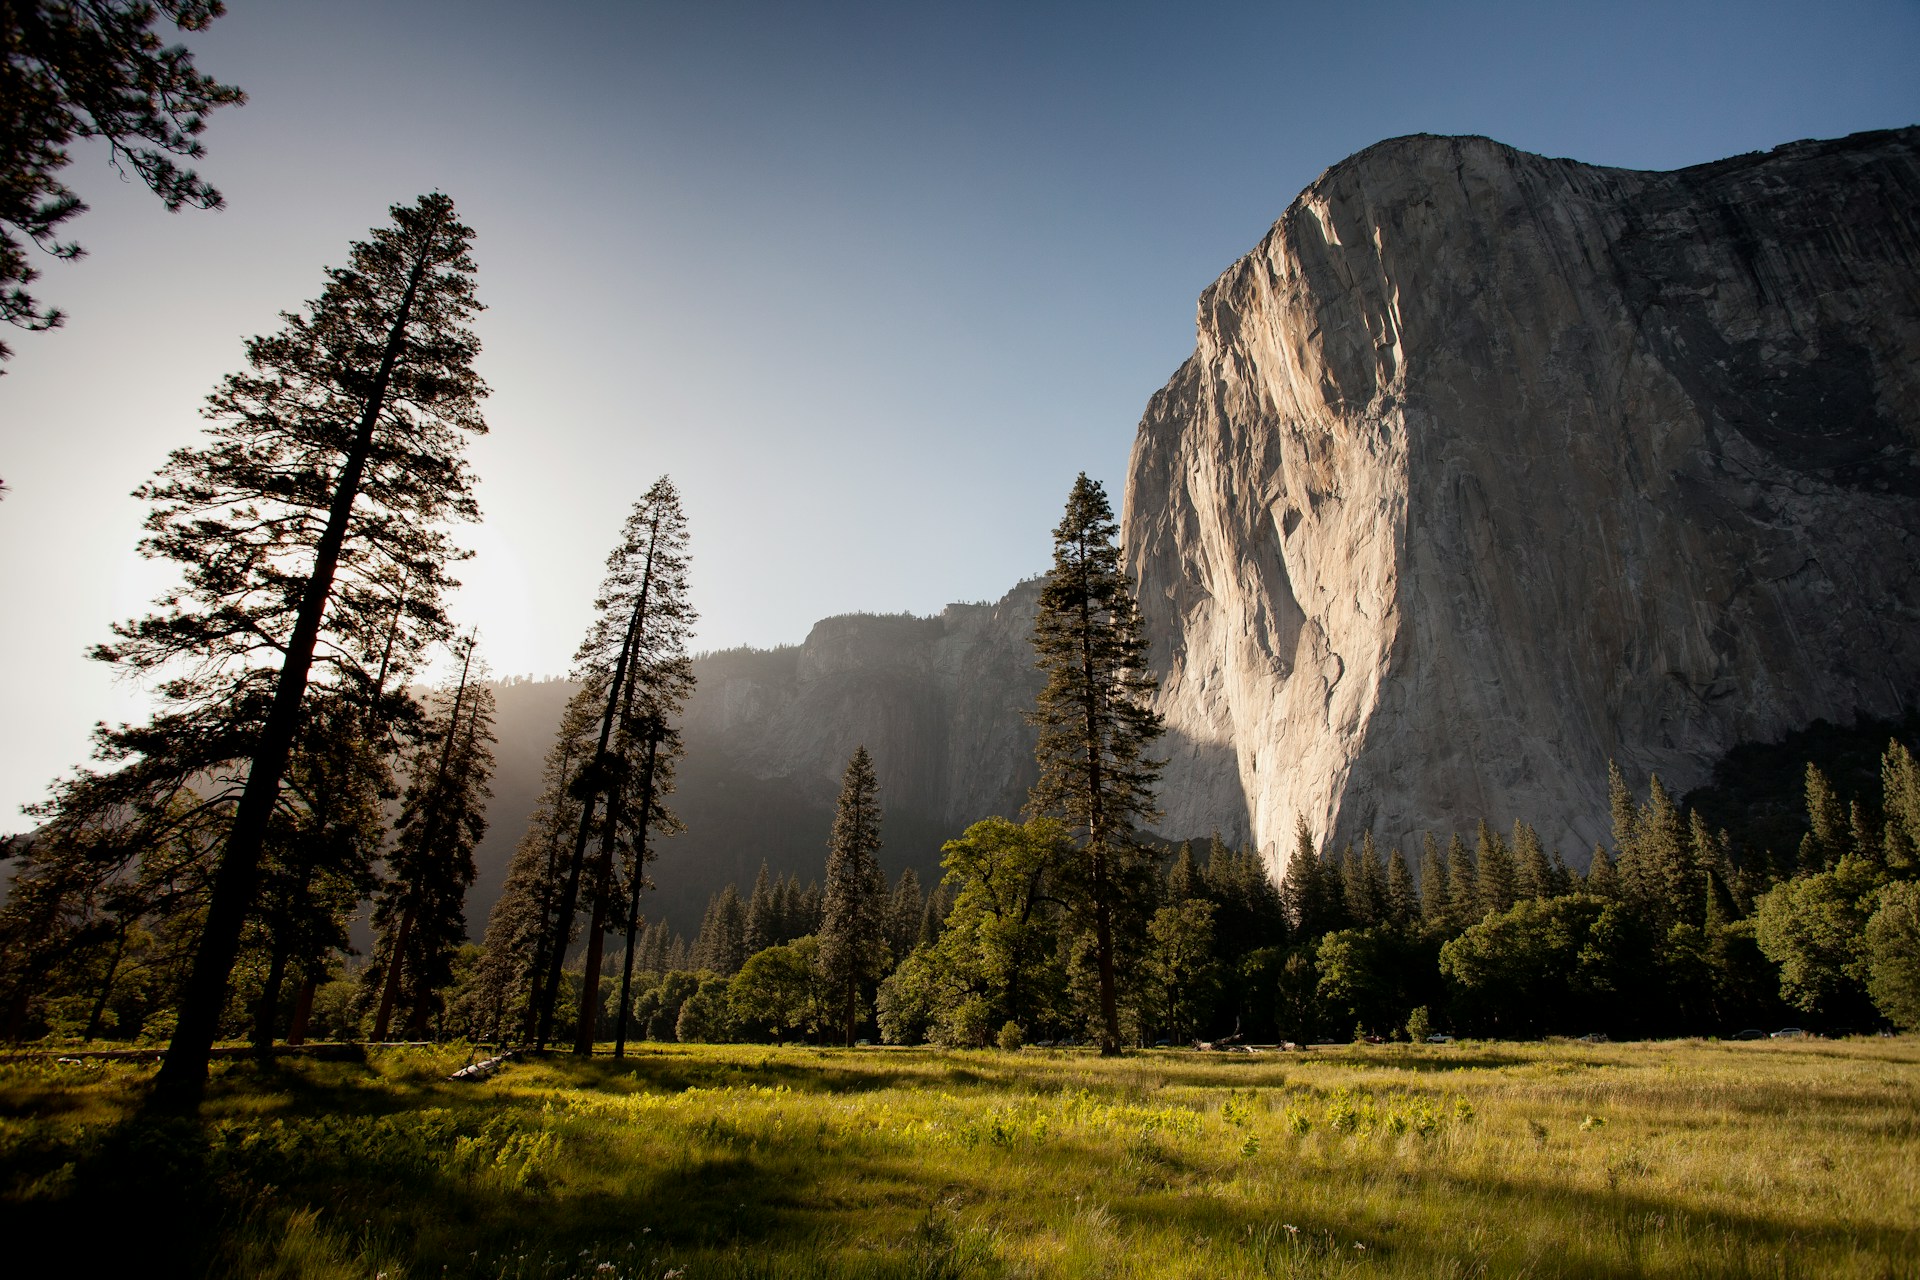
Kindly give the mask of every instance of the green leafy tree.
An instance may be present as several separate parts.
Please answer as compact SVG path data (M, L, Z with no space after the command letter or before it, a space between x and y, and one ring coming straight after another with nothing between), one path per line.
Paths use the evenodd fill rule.
M844 773L828 847L825 898L819 936L821 961L835 991L846 1045L854 1043L861 985L879 977L887 960L885 880L876 857L881 843L877 777L870 754L861 746L856 748Z
M1867 990L1878 1012L1904 1032L1920 1031L1920 882L1902 881L1886 885L1878 892L1876 909L1865 926L1863 937L1867 966Z
M1060 966L1060 884L1073 865L1071 837L1058 821L1038 817L1021 824L993 817L971 825L961 837L943 846L944 883L954 887L953 902L938 941L928 954L941 969L943 981L930 1016L937 1022L949 1020L960 1001L983 1001L983 1025L998 1027L1010 1020L1031 1031L1055 1020L1065 978Z
M1607 939L1627 937L1607 914L1621 909L1586 897L1521 900L1504 913L1492 914L1440 948L1439 970L1456 985L1458 1009L1469 1024L1499 1036L1522 1038L1552 1031L1569 1031L1605 1017L1609 1003L1603 997L1614 987L1609 962L1615 950Z
M0 319L25 330L50 330L65 320L59 310L43 309L25 288L40 276L28 257L27 241L57 260L71 261L84 255L79 245L58 240L61 226L87 208L56 175L70 162L69 146L77 138L104 138L116 170L131 169L168 209L222 207L222 195L179 161L201 159L205 114L221 106L244 103L244 93L198 72L187 48L165 43L155 24L163 17L181 32L199 32L225 11L219 0L11 0L0 8ZM0 362L12 353L0 342Z
M1136 829L1157 817L1152 795L1161 764L1147 754L1163 723L1148 704L1157 684L1147 670L1147 647L1131 588L1120 568L1116 524L1102 486L1081 474L1072 488L1063 519L1054 532L1054 563L1040 594L1033 638L1038 664L1047 677L1032 718L1039 731L1036 752L1040 775L1030 794L1031 811L1061 818L1081 841L1086 863L1084 903L1092 919L1103 1054L1119 1053L1120 1035L1116 982L1114 924L1129 864L1140 857Z
M1318 975L1317 996L1323 1006L1324 1016L1345 1027L1363 1026L1383 1035L1404 1024L1413 1003L1408 990L1412 957L1402 934L1385 924L1362 928L1340 930L1326 935L1318 944L1315 967Z
M738 1025L747 1032L781 1041L794 1036L817 1037L833 1022L839 996L820 965L820 941L810 935L760 951L749 958L729 983L729 999Z
M1158 1007L1156 1011L1167 1035L1177 1043L1193 1040L1210 1013L1220 981L1219 964L1213 953L1215 907L1208 901L1189 899L1157 910L1148 927L1148 965Z
M675 1019L675 1039L684 1043L724 1043L732 1039L734 1034L734 1017L730 994L730 983L726 977L712 973L702 973L697 987L682 1003Z
M1840 868L1781 882L1757 901L1754 917L1755 937L1763 953L1779 967L1781 995L1790 1005L1806 1013L1836 1019L1851 1018L1865 1007L1869 959L1863 932L1870 913L1861 903L1863 885L1851 884Z

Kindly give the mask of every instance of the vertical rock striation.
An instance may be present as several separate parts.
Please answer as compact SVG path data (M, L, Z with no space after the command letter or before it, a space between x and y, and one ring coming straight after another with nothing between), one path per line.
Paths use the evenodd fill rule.
M1196 352L1149 405L1132 452L1123 537L1149 623L1172 735L1163 829L1253 838L1279 870L1296 819L1339 840L1366 830L1411 849L1421 834L1526 818L1573 856L1606 834L1606 761L1687 790L1737 741L1773 739L1816 718L1896 714L1920 692L1920 129L1815 141L1664 174L1608 169L1530 155L1478 138L1409 137L1380 143L1328 171L1296 200L1264 240L1201 296Z

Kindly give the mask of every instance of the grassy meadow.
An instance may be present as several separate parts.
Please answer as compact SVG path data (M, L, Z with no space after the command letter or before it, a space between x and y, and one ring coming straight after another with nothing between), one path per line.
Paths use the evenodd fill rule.
M0 1063L0 1256L11 1275L585 1278L1087 1276L1467 1277L1920 1277L1920 1043L1910 1037L1829 1042L1394 1045L1255 1056L1157 1051L1104 1061L1086 1052L647 1045L627 1059L517 1061L485 1084L447 1082L466 1049L380 1049L364 1060L219 1064L201 1121L141 1118L136 1107L151 1065L112 1061Z

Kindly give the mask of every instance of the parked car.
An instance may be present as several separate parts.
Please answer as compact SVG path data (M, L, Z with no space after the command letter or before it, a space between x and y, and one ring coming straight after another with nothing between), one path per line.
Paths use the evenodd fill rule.
M1768 1038L1768 1034L1762 1030L1749 1028L1742 1030L1731 1035L1728 1039L1742 1041L1754 1041Z
M1771 1033L1771 1038L1805 1038L1808 1034L1805 1030L1797 1027L1787 1027Z
M1593 1032L1577 1038L1579 1042L1591 1044L1595 1044L1610 1043L1609 1037L1603 1033Z
M1429 1044L1451 1044L1455 1040L1452 1036L1445 1034L1437 1033L1428 1036L1425 1042Z

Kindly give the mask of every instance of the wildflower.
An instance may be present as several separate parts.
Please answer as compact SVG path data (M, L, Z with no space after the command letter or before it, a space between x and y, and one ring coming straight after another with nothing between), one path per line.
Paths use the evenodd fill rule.
M1293 1224L1288 1223L1283 1224L1284 1228L1290 1235L1297 1236L1299 1229Z
M677 1280L685 1274L685 1267L667 1270L663 1275L662 1280Z

